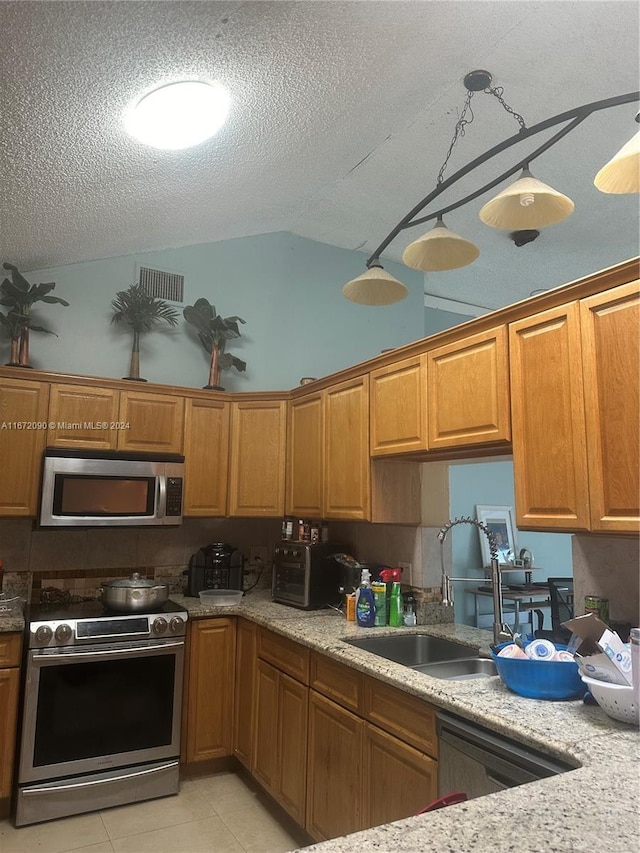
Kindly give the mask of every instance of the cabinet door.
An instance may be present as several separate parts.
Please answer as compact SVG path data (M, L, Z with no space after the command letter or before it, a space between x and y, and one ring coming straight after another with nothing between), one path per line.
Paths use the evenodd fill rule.
M413 815L437 798L437 762L410 746L368 723L365 727L363 772L364 784L364 828L380 825Z
M48 397L49 389L46 383L7 378L0 380L0 457L2 468L0 479L0 516L36 516L38 509L39 486L42 466L42 454L45 446L47 431Z
M428 445L431 450L507 442L511 439L509 404L509 383L506 326L500 326L433 350L427 354L427 372L429 432Z
M588 530L590 525L580 327L578 303L574 302L510 324L509 335L514 477L517 526L522 529L549 529Z
M638 288L640 282L636 281L584 300L580 302L585 388L585 404L591 516L591 529L595 531L636 532L640 529L639 435L640 405L639 393L640 367L638 332L640 328L640 303Z
M47 432L47 442L49 446L62 447L82 447L98 449L116 449L117 431L110 426L118 421L119 409L119 392L113 389L76 385L53 384L50 389L49 412L49 423L55 425Z
M253 756L253 776L271 793L276 795L278 786L278 745L277 741L278 719L278 671L268 663L259 659L256 664L255 701L255 718Z
M117 430L117 449L122 450L183 453L184 399L176 396L132 391L120 391L120 402L119 421L129 427Z
M321 392L290 401L288 415L287 458L287 483L286 494L287 514L305 518L320 518L323 514L324 443L323 426L323 400Z
M370 456L378 456L427 450L426 366L424 356L417 356L374 371L369 374L370 394Z
M286 434L286 401L248 401L232 403L231 422L231 448L229 502L229 515L234 516L257 517L275 517L284 515L285 450Z
M305 822L307 754L308 688L283 673L279 673L278 684L278 742L279 764L277 795L278 801L293 818L303 827Z
M236 644L235 706L234 721L234 754L247 769L251 770L251 765L253 753L254 729L254 713L256 658L256 624L240 618L237 623Z
M19 687L19 668L0 669L0 800L10 797L12 790L17 718Z
M325 393L325 518L370 520L369 403L368 376L361 376L326 389Z
M307 831L318 841L345 835L363 828L362 813L362 759L364 722L353 714L311 690L309 697L309 739L307 793Z
M229 434L229 403L222 401L195 399L187 399L185 410L185 494L183 514L189 516L202 516L209 517L226 515L227 507Z
M235 619L210 619L190 622L188 685L187 762L230 756L233 752L232 731L235 649Z

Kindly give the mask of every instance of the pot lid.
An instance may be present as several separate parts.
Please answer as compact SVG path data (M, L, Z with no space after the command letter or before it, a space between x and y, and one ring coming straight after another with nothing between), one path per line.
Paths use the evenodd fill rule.
M149 588L157 586L155 582L142 577L139 573L135 572L128 578L123 578L105 582L101 585L104 587L115 588Z

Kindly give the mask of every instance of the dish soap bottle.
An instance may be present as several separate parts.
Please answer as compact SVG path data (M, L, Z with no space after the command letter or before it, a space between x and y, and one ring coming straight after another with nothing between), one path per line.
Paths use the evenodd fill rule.
M356 623L362 627L373 627L375 623L375 606L374 597L370 581L370 570L366 569L362 569L360 586L357 591L356 604Z

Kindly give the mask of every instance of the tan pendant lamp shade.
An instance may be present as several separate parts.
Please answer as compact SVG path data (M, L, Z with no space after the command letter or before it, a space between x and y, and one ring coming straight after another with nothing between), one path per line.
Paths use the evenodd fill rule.
M595 185L601 192L618 194L627 193L640 193L640 130L623 147L607 164L600 169L594 180Z
M376 306L392 304L406 298L409 292L406 286L384 270L379 263L372 263L367 271L344 285L342 291L344 296L351 301L359 304Z
M516 182L505 189L481 208L479 215L482 222L494 228L509 230L537 229L557 223L568 217L574 211L574 204L571 199L536 178L525 168Z
M439 216L433 229L407 246L402 257L403 263L412 268L424 271L441 271L455 269L471 264L481 253L476 245L448 229Z

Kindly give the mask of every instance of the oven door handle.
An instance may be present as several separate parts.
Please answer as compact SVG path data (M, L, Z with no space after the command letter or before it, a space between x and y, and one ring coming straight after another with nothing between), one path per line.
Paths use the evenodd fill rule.
M111 784L115 781L119 782L146 776L171 769L178 765L178 761L172 761L163 765L144 770L120 775L103 779L91 780L84 780L77 783L61 785L33 787L23 789L20 793L22 797L39 796L43 794L57 794L63 791L75 790L80 788L85 789L90 786L97 786L107 784Z
M36 654L32 655L31 660L35 662L44 661L60 663L68 661L74 661L102 659L112 657L116 657L125 655L130 656L132 652L137 654L141 652L162 651L167 649L180 648L184 647L184 642L174 642L170 643L149 646L133 646L123 649L106 650L102 651L98 650L66 654Z

